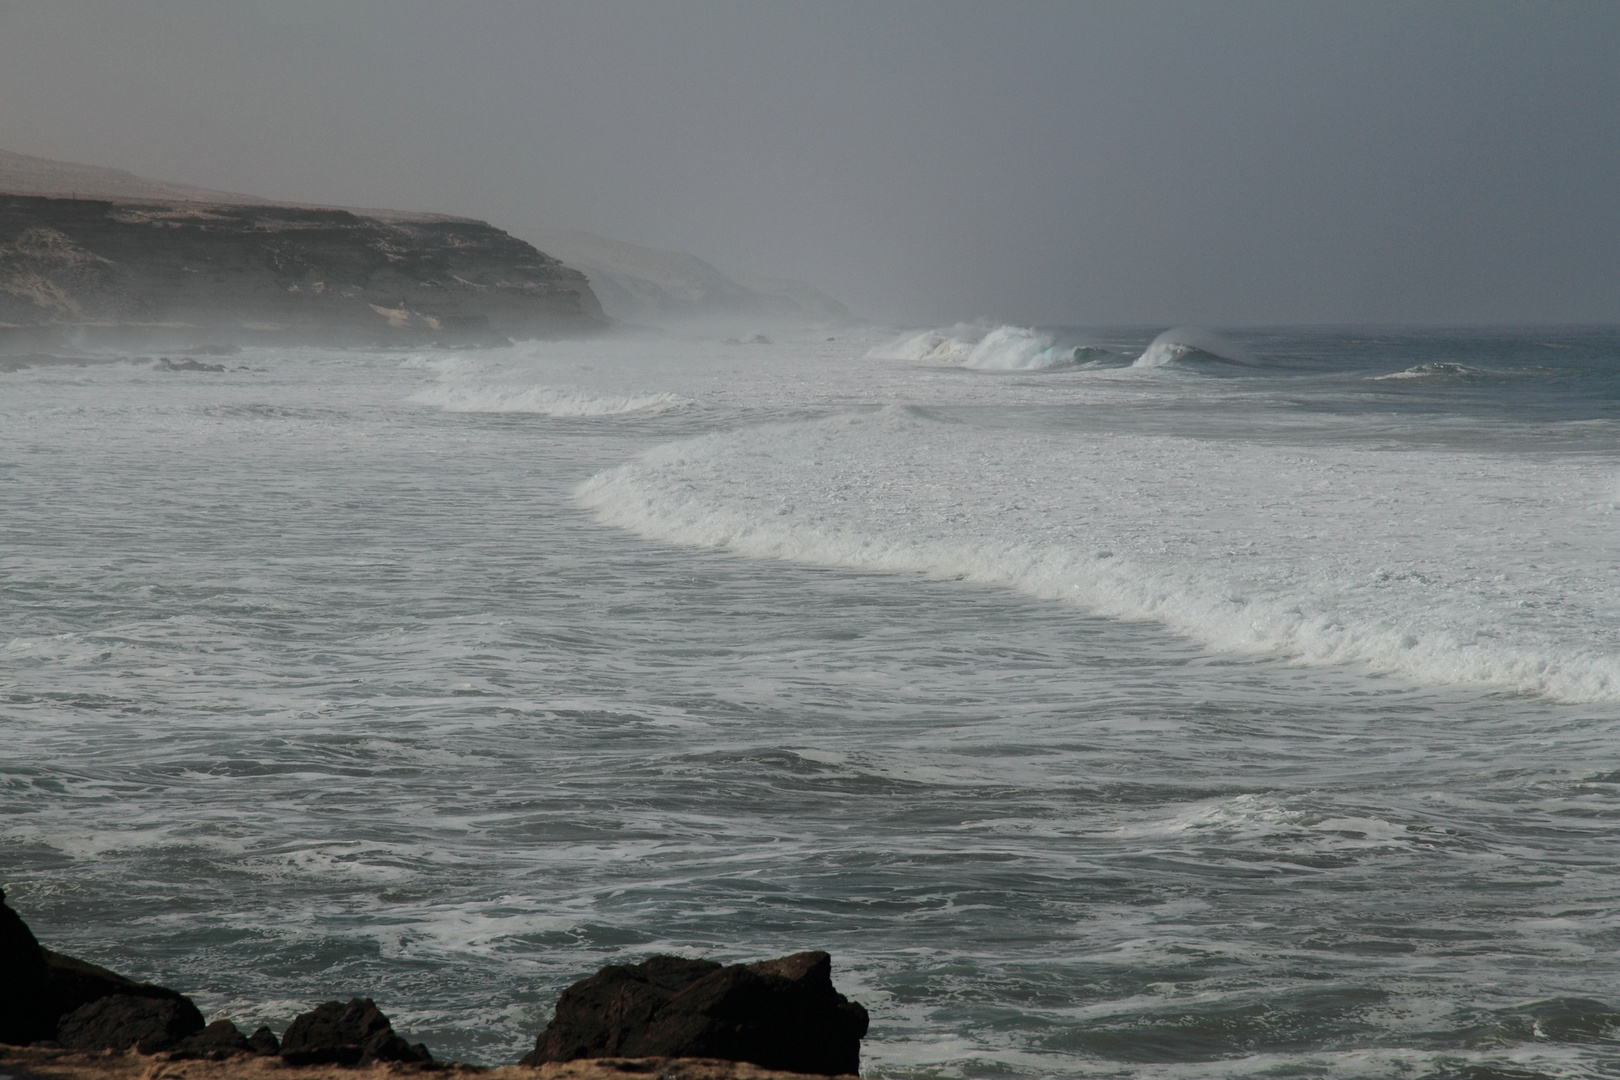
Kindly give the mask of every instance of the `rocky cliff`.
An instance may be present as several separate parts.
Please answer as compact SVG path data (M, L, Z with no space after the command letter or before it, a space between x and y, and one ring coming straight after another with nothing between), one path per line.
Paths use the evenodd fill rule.
M584 275L493 226L472 219L258 203L71 198L0 194L0 338L37 338L41 330L93 340L138 340L155 344L212 341L310 341L339 344L458 342L507 337L571 337L603 328L608 322Z
M773 323L842 326L863 322L838 301L802 282L786 279L735 279L693 255L636 245L581 231L537 230L532 236L546 254L482 222L458 218L290 204L135 175L123 170L0 152L0 352L44 348L52 338L112 338L180 349L201 335L212 341L315 339L357 344L534 336L574 336L619 320L663 325L717 323L736 331Z

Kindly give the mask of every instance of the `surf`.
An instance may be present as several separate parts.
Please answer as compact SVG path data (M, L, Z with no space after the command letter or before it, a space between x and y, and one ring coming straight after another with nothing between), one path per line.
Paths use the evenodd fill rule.
M524 373L500 362L456 356L439 358L411 358L401 365L406 368L433 371L437 382L408 396L409 403L432 406L451 413L525 414L562 418L591 418L660 413L694 404L693 399L671 392L607 393L570 386L519 381Z
M614 416L636 413L659 413L693 404L692 399L669 392L637 395L593 394L576 388L539 385L517 386L473 386L452 385L434 387L409 396L410 402L436 406L447 412L528 414L564 418L582 418Z
M1137 368L1157 368L1204 363L1256 366L1257 362L1245 349L1215 332L1195 327L1177 327L1165 331L1155 337L1130 366Z
M959 323L949 327L903 333L889 342L871 349L867 355L871 359L937 363L985 371L1041 371L1103 361L1110 355L1107 349L1088 345L1060 345L1055 336L1032 328L1005 324L992 326L984 323Z
M1619 572L1596 572L1614 524L1613 474L1592 464L1443 451L1390 454L1347 447L1300 450L1240 442L1143 435L1025 433L940 422L914 409L891 407L875 412L712 435L666 445L588 480L574 494L600 521L658 540L770 559L971 581L1071 603L1112 618L1154 621L1217 652L1269 654L1308 664L1352 665L1434 684L1472 684L1571 702L1620 700ZM1550 485L1562 492L1558 506L1533 513L1503 510L1540 501ZM1550 526L1563 538L1551 548L1542 539Z

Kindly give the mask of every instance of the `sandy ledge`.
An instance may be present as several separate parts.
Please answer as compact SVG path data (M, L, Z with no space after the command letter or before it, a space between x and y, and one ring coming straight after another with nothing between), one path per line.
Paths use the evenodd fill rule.
M491 1068L453 1063L425 1065L382 1063L357 1067L329 1065L293 1066L276 1057L240 1055L221 1060L175 1059L163 1054L74 1051L40 1047L0 1046L0 1077L15 1080L371 1080L427 1074L443 1074L483 1080L705 1080L825 1080L829 1078L771 1070L744 1062L696 1058L583 1059L531 1067L513 1065Z

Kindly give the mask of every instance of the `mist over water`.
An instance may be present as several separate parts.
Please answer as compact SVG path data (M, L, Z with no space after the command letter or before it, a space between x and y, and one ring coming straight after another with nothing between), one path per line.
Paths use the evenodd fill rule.
M1612 1075L1616 1058L1620 708L1620 335L1605 331L1448 334L1138 331L964 324L897 334L776 335L774 345L647 337L448 353L248 349L238 371L166 371L133 362L0 373L0 720L0 862L8 895L50 947L192 991L206 1011L279 1027L312 1001L363 993L441 1057L507 1062L528 1048L561 988L605 963L667 950L734 961L826 947L838 986L874 1015L863 1058L870 1076L1302 1076Z

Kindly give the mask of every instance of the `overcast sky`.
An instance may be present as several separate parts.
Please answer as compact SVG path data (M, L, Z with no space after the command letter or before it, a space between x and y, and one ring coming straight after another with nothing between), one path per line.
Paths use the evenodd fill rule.
M801 277L872 316L902 325L981 317L1036 323L1620 322L1620 3L1213 3L671 2L104 2L0 0L0 147L281 199L442 211L483 217L521 236L538 227L585 228L633 242L695 252L731 272Z

